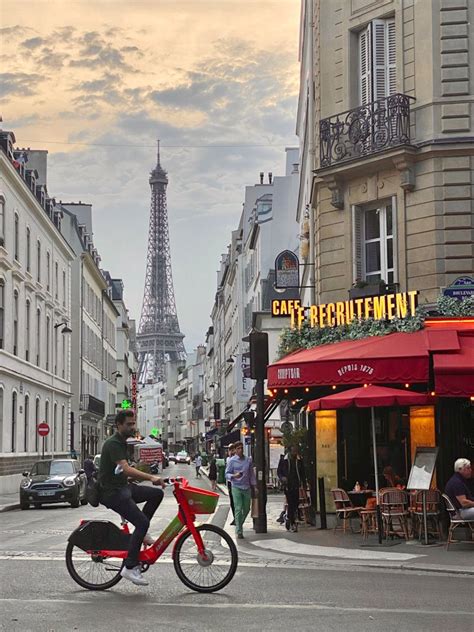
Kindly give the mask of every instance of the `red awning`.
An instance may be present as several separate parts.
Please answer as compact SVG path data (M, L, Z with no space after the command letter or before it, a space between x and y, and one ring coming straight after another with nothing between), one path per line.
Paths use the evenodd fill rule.
M435 378L435 388L437 396L466 397L474 396L474 336L459 332L458 340L459 344L458 349L452 350L446 353L435 353L433 359Z
M426 394L372 385L365 387L360 387L326 396L309 402L309 410L333 410L351 407L378 407L401 406L415 406L424 405L430 402L433 398Z
M384 336L374 336L359 340L337 342L299 351L289 355L268 367L268 388L298 388L311 386L374 384L428 384L434 379L435 395L447 397L470 397L474 395L474 320L470 318L445 320L441 319L426 323L425 329L412 333L395 333ZM430 374L430 357L433 369Z
M268 387L273 388L347 384L380 383L426 383L429 379L429 352L424 331L412 333L395 333L384 336L376 336L358 340L338 342L296 352L287 356L268 367Z

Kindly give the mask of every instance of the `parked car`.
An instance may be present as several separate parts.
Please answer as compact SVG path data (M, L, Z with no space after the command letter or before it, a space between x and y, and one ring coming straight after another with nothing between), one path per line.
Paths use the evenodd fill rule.
M44 461L39 461L34 464L30 472L23 472L23 478L20 484L20 509L28 509L31 504L38 507L43 504L58 503L70 503L75 508L87 504L86 493L87 477L77 461L72 459L55 459Z
M191 458L186 451L181 451L177 453L176 458L176 463L183 463L190 464L191 462Z
M168 454L168 460L171 464L171 462L176 463L176 455L174 453L170 452Z

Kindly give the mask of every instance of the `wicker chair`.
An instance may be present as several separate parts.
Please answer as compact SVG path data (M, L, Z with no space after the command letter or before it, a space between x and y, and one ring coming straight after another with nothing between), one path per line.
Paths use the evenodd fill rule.
M336 521L334 529L334 533L338 529L342 529L345 534L348 524L351 532L354 532L350 520L355 517L359 518L361 508L353 506L349 497L345 490L340 488L336 488L331 490L336 510Z
M446 550L449 550L449 545L454 542L467 543L474 543L474 521L463 519L459 514L458 510L454 506L450 498L446 494L442 494L442 497L445 503L446 509L450 518L450 524L448 534ZM452 536L455 530L459 526L469 527L471 534L471 540L454 540Z
M379 494L381 511L385 536L397 535L398 536L403 535L407 541L409 539L408 526L408 519L409 515L408 508L408 498L405 491L394 488L384 488ZM399 530L395 529L398 525Z
M415 528L417 531L418 538L421 539L423 528L424 515L423 508L423 495L426 494L426 509L428 533L436 534L441 540L440 517L441 511L440 507L441 503L441 493L437 490L430 490L424 491L417 491L414 496L412 509L413 525L413 533L415 536ZM435 528L430 531L430 525Z

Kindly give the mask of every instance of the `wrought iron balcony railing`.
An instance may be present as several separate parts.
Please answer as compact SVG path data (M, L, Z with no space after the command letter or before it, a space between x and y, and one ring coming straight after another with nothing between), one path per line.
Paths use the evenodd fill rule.
M320 168L328 167L346 161L366 156L394 147L410 144L410 96L398 93L342 113L320 120Z
M105 413L105 403L101 400L100 400L89 394L82 394L81 397L81 410L91 413L99 417L104 417Z

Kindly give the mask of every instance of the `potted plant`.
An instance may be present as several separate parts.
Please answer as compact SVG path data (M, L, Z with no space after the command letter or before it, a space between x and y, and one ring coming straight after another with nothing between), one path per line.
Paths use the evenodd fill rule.
M353 285L349 292L349 298L354 299L386 294L387 291L386 282L383 280L368 282L364 280L358 279Z

